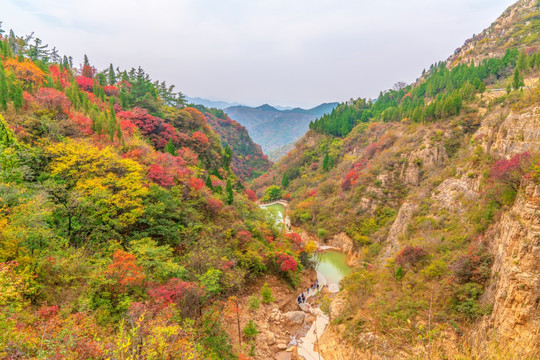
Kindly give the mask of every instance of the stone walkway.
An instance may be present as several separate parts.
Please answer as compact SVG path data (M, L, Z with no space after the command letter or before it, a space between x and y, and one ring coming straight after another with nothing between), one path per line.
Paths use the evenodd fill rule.
M317 272L317 277L319 284L319 290L310 289L309 293L305 292L306 302L298 304L301 310L311 313L315 315L315 320L306 335L298 341L298 355L307 360L324 360L322 356L314 350L314 346L319 336L321 336L329 322L328 318L324 314L319 308L314 308L306 301L311 297L315 295L322 290L324 286L327 286L327 282L325 278L321 273Z

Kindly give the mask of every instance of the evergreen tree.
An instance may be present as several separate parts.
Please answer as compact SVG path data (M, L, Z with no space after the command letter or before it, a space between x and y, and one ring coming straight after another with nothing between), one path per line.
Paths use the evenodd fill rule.
M116 76L114 68L112 64L112 62L109 67L108 73L108 77L109 85L113 85L116 84Z
M212 190L213 190L213 187L210 175L208 175L206 179L206 187Z
M12 97L13 97L13 104L16 111L18 112L22 109L24 101L23 94L23 90L20 84L15 85L15 90Z
M173 143L172 138L170 138L169 141L164 150L168 153L174 156L176 156L176 149Z
M6 74L4 68L3 63L0 62L0 109L4 110L5 112L7 109L7 102L9 98L8 88L7 83Z
M223 164L225 168L229 168L231 162L233 157L233 154L232 149L228 146L226 146L224 150L223 160Z
M86 54L84 56L83 65L85 66L89 66L90 64L89 65L89 60Z
M519 55L516 66L519 71L523 71L523 70L527 69L528 63L528 61L527 56L524 51L521 51Z
M284 173L281 181L281 184L283 188L287 188L289 183L289 178L287 174L288 173Z
M230 205L232 204L234 200L234 196L233 189L232 185L229 179L228 179L226 183L226 187L225 191L226 197L226 202L229 206Z
M512 81L513 88L517 90L518 89L522 86L524 86L524 81L522 76L518 68L516 67L514 72L513 83Z
M333 159L326 153L323 159L322 169L326 172L329 171L332 166L333 161L332 161Z

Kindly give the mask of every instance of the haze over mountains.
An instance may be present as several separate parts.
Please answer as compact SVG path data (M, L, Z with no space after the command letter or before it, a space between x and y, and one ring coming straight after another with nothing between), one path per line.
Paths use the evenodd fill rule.
M328 103L324 103L310 109L283 107L266 104L256 107L251 107L234 103L230 103L222 101L215 101L197 97L193 98L187 97L188 101L193 103L224 110L230 118L245 126L254 142L259 144L272 161L277 161L283 157L293 146L296 141L308 131L309 127L309 123L325 114L329 114L338 104L337 102Z
M307 132L309 128L309 123L325 114L330 113L339 103L325 103L311 109L307 109L296 108L289 110L280 110L267 104L255 108L244 106L235 106L229 107L224 110L230 117L245 126L253 140L262 147L263 151L268 155L271 160L276 161L287 153L279 150L292 144Z

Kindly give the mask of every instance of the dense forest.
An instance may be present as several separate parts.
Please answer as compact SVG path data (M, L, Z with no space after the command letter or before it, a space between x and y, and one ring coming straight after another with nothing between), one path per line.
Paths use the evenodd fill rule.
M540 55L532 48L520 52L516 49L508 49L502 58L491 58L483 60L480 65L468 64L461 64L449 69L445 61L432 66L415 84L407 86L403 83L397 83L392 90L381 92L376 100L358 99L349 103L341 103L331 114L323 116L310 124L310 129L337 136L345 137L359 122L381 121L385 122L406 120L423 123L447 119L452 116L460 114L464 104L473 100L476 94L485 92L487 85L495 84L501 79L505 79L510 75L514 75L512 81L504 85L505 90L517 89L524 85L521 73L529 68L534 69L540 67Z
M244 190L243 180L257 174L246 167L268 166L262 155L253 164L239 159L251 155L236 147L248 135L232 123L223 142L208 124L218 119L212 111L186 107L183 95L164 82L155 81L142 69L120 70L112 65L99 72L86 57L80 67L75 66L71 57L62 56L33 36L22 37L1 31L0 42L0 329L0 357L10 359L28 358L57 359L130 359L235 359L251 350L250 344L232 344L222 326L228 313L234 314L231 297L248 283L264 274L274 274L285 282L294 285L302 268L299 258L303 251L301 245L284 236L271 218L256 205L253 192Z

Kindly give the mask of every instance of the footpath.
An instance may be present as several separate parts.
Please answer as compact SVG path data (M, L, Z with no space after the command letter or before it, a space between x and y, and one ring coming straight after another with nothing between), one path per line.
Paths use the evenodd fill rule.
M318 308L313 308L307 301L311 297L322 291L323 287L328 285L324 276L318 272L317 277L319 285L319 289L310 289L309 294L307 291L303 293L305 297L306 301L299 304L298 305L302 311L315 315L315 320L306 335L297 341L297 345L298 355L307 360L324 360L321 354L315 351L314 348L315 344L324 331L329 322L328 317Z

